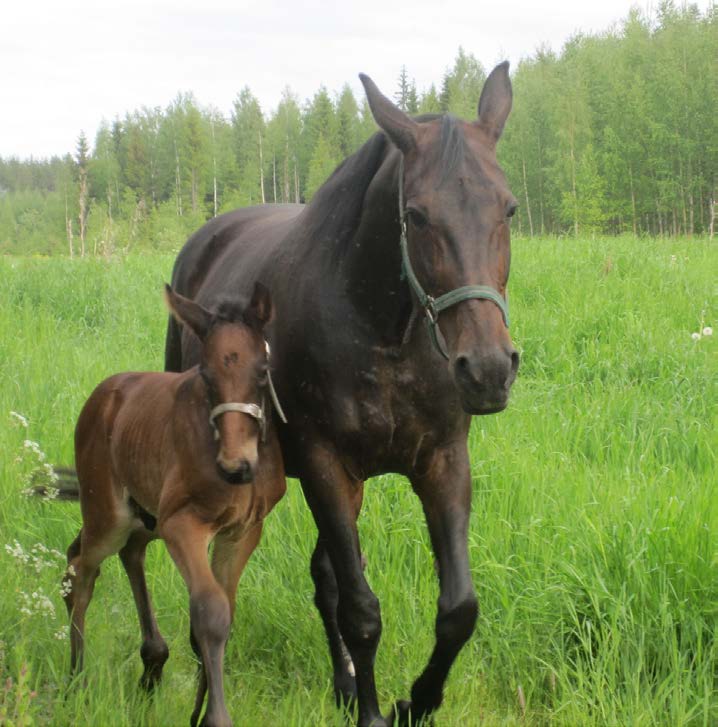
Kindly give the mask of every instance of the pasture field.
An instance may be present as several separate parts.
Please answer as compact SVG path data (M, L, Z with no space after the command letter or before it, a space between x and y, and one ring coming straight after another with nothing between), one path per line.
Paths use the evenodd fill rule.
M500 415L474 419L471 440L474 491L470 545L473 574L482 609L476 632L454 666L436 725L718 725L718 246L705 241L616 238L592 240L516 240L510 289L512 333L523 358L510 407ZM137 255L113 261L0 258L0 606L0 724L182 725L187 723L194 697L195 666L188 640L188 601L184 585L161 544L151 545L146 569L159 623L171 650L162 685L152 699L138 690L140 634L128 584L117 558L106 561L87 617L86 683L65 691L69 659L66 616L60 594L61 561L51 550L64 551L80 525L78 505L23 497L24 479L39 458L28 439L53 462L71 464L73 423L85 398L102 378L119 370L161 369L166 321L160 284L169 278L173 256ZM267 520L264 537L239 586L237 616L225 659L228 707L236 725L343 725L330 688L330 663L307 569L316 531L297 482L290 482L287 495ZM431 651L437 592L431 552L419 503L402 477L386 476L369 482L360 524L369 580L381 601L384 630L375 668L383 710L407 693ZM717 330L696 340L690 335L710 326ZM10 411L28 418L27 429Z

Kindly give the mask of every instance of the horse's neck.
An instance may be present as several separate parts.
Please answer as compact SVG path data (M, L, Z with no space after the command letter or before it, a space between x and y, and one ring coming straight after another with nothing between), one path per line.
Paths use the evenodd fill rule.
M376 332L379 338L385 341L399 342L411 310L411 300L408 286L402 275L401 268L398 183L395 159L391 158L385 161L367 190L362 216L353 237L346 246L341 265L342 277L346 282L346 293L355 308Z

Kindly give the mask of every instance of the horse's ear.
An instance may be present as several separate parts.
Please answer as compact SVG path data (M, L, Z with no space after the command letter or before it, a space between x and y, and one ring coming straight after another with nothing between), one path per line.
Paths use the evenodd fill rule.
M271 321L273 314L273 307L269 290L261 282L256 282L254 288L249 306L246 311L245 316L250 324L252 324L261 332L266 325Z
M180 324L185 325L197 335L200 340L204 340L210 328L212 317L211 313L197 303L179 294L175 293L169 285L165 283L164 296L165 302L170 312Z
M512 87L509 75L509 62L505 61L493 69L489 75L483 87L478 106L478 122L497 142L501 135L504 125L512 107Z
M415 147L418 130L418 124L383 95L371 78L360 72L359 77L364 87L369 105L373 116L379 127L383 130L402 152L406 153Z

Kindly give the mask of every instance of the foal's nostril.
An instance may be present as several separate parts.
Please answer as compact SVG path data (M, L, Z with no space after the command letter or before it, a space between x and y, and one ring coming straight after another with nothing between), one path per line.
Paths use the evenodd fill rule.
M513 350L510 356L511 358L511 371L514 376L518 369L520 361L520 357L519 353L515 350Z

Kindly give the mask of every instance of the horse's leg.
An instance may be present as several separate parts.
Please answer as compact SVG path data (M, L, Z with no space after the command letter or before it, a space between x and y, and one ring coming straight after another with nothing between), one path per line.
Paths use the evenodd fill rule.
M382 629L379 603L364 577L356 523L356 503L362 482L351 479L335 455L316 445L307 454L308 459L301 482L319 531L319 538L329 556L337 584L337 621L341 635L349 651L355 670L360 727L383 727L386 723L379 711L374 676L374 660Z
M339 597L336 577L327 550L325 541L319 536L311 561L311 573L315 586L315 604L323 621L332 660L334 689L337 706L352 709L357 696L357 691L354 666L339 629L337 610ZM355 493L355 521L360 512L363 495L363 483L358 483Z
M411 689L411 702L400 702L395 706L393 716L400 726L415 723L433 713L442 703L444 684L454 660L473 631L478 613L478 605L470 574L468 554L468 531L471 497L470 467L466 443L462 442L436 451L426 473L412 479L412 485L422 503L439 572L440 590L435 632L437 641L427 665Z
M158 628L147 588L144 569L145 554L148 543L155 537L148 530L138 530L133 532L125 545L119 552L120 558L129 579L138 614L143 640L140 652L144 667L144 671L140 680L140 685L149 692L160 681L163 667L169 656L169 649Z
M174 561L188 586L190 597L191 638L195 651L201 655L204 676L208 693L207 708L201 724L208 726L227 726L232 724L224 702L223 683L223 661L225 644L229 633L230 619L230 609L227 597L211 570L206 550L213 535L208 525L186 511L179 511L160 524L160 532Z
M224 590L229 602L231 623L235 613L237 585L248 560L260 540L262 531L261 522L249 530L242 538L237 541L220 533L216 538L212 558L212 570L219 584ZM202 708L207 688L206 673L201 665L194 709L190 721L192 726L196 725ZM195 638L192 634L193 646L197 654L198 645Z

